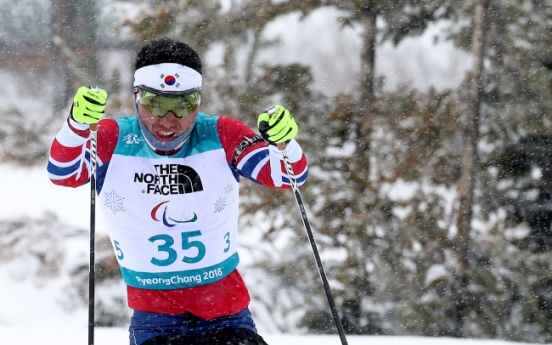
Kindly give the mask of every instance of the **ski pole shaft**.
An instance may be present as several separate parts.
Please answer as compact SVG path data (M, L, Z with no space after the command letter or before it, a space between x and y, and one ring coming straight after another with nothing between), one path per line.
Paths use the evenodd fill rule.
M97 123L89 125L90 133L90 183L91 187L90 196L90 243L89 280L89 289L88 322L88 345L94 345L94 331L95 327L94 320L95 292L95 221L96 217L95 213L96 209L95 205L96 203L96 174L97 152L97 136L98 124Z
M302 199L290 161L286 151L286 143L282 143L277 145L282 154L285 166L290 180L291 186L295 196L296 202L300 211L302 219L312 250L324 288L330 307L338 332L342 345L347 345L347 340L340 319L326 274L323 265L306 212Z

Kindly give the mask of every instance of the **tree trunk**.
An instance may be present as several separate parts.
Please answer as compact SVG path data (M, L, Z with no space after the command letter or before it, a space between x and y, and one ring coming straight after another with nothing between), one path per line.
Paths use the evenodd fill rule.
M370 174L369 167L370 139L375 113L374 96L375 62L375 52L377 29L376 25L377 13L374 1L367 1L363 7L361 13L363 18L362 22L365 27L361 57L361 68L360 73L361 77L359 107L356 121L357 129L357 151L355 156L357 160L356 168L360 174L359 179L361 184L368 183ZM359 186L360 190L364 190L363 186Z
M52 27L54 48L57 58L56 64L64 71L64 83L65 105L70 101L70 96L79 86L86 85L96 85L99 76L96 55L97 35L96 10L95 1L81 0L77 1L57 0L52 1L53 12Z
M473 214L474 194L477 170L479 163L477 148L479 137L479 125L484 51L485 31L485 17L489 0L479 0L475 7L473 39L472 44L473 68L470 78L468 101L470 106L464 130L464 138L465 142L462 157L462 171L458 187L459 207L457 244L459 267L457 274L455 286L458 296L455 302L455 336L464 337L464 320L469 307L468 296L469 277L467 273L470 254L470 233Z

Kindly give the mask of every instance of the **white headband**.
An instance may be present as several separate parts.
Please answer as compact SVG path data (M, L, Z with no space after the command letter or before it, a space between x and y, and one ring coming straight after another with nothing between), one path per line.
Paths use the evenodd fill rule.
M189 67L174 63L163 63L161 64L151 65L140 68L134 72L134 86L146 86L156 90L171 91L184 91L197 88L201 88L202 80L201 74Z

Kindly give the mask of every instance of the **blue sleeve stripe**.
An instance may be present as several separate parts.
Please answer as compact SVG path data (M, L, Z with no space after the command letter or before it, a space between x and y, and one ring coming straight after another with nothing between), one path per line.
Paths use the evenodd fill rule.
M81 170L81 166L87 166L82 159L75 160L73 164L69 165L62 163L54 161L51 158L48 162L47 169L48 173L54 176L63 177L67 177L72 175L76 172ZM90 152L86 150L84 157L87 163L90 161Z
M257 179L260 171L269 161L269 157L267 156L259 162L255 168L251 173L251 177Z
M267 149L260 151L249 157L246 157L247 160L239 170L242 175L249 178L252 177L253 172L260 162L261 162L266 158L267 158L269 153ZM243 160L242 162L239 163L243 163Z
M304 183L308 176L308 169L307 171L297 178L296 179L297 184L301 184ZM282 182L286 184L290 184L290 179L287 175L282 177Z
M78 161L72 165L67 167L61 167L56 165L50 161L48 163L47 170L50 174L58 176L68 176L73 174L79 170L81 166L81 162L80 160Z
M82 159L82 157L80 156L71 161L65 162L60 162L56 160L51 157L49 159L50 162L60 168L67 167L71 166L81 161Z
M98 194L100 194L103 188L103 184L105 179L106 174L109 164L105 164L101 165L98 165L97 170L97 174L96 189ZM89 177L88 182L91 181Z

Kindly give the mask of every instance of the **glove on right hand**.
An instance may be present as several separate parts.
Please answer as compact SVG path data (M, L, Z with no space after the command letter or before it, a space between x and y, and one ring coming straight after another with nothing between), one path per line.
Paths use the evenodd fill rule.
M76 93L71 111L72 118L76 121L83 124L93 124L98 122L105 114L106 101L108 96L106 91L102 89L93 90L89 87L83 86L78 89Z
M288 142L296 136L298 132L298 126L288 110L281 106L277 105L268 109L263 113L258 116L258 125L259 131L264 140L272 145L276 145Z

